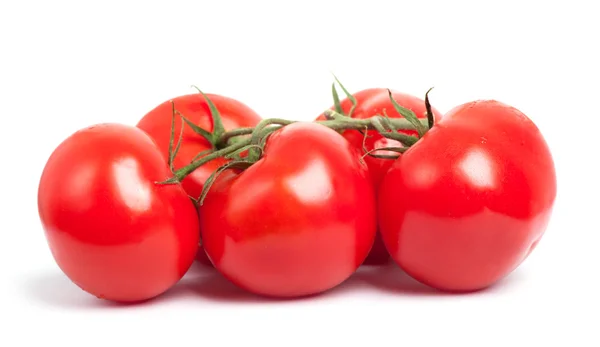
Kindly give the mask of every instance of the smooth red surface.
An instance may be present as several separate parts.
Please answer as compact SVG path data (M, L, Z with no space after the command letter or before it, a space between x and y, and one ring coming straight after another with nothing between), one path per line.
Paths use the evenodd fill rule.
M276 132L269 138L263 158L241 173L227 171L215 182L199 211L203 242L207 253L217 269L235 284L257 294L279 297L292 297L316 294L335 287L352 275L364 260L372 246L376 230L376 217L374 192L366 166L359 161L360 154L339 134L329 128L313 123L294 123Z
M556 178L553 160L546 142L534 123L518 110L496 101L475 101L454 108L415 145L396 161L382 182L379 193L379 225L385 243L393 258L409 275L430 286L446 291L471 291L488 287L514 270L533 250L544 233L550 218L556 194Z
M76 132L59 145L51 155L42 173L38 194L39 215L53 256L61 270L78 286L97 297L115 301L141 301L157 296L172 287L186 272L192 263L198 247L199 233L198 219L194 205L180 185L159 185L155 183L171 177L167 163L150 137L138 128L115 124L100 124Z
M383 115L384 109L389 118L403 118L395 109L389 97L388 89L382 88L372 88L363 90L353 94L358 103L351 118L363 119L372 117L376 115ZM355 130L348 130L341 133L357 150L363 152L363 142L366 150L388 147L403 147L400 143L383 137L375 130L368 131L367 141L361 133ZM400 105L413 111L418 118L426 118L426 109L424 100L408 94L392 90L393 99ZM368 167L376 193L382 179L394 161L366 156L364 159ZM375 265L387 263L389 259L389 255L379 234L375 241L373 248L366 259L365 264ZM342 110L348 114L352 106L351 100L347 98L341 101ZM432 111L436 120L442 118L439 112L434 107ZM417 135L417 131L405 130L398 131L410 135ZM393 152L379 151L374 154L398 154ZM316 120L326 120L325 115L321 114Z
M149 112L138 122L137 126L151 136L158 146L163 157L168 160L169 146L172 124L172 105L170 101L165 101ZM261 121L261 117L246 105L232 98L213 94L206 94L220 113L223 124L226 130L231 130L241 127L253 127ZM195 93L174 98L173 102L177 111L181 112L187 119L205 130L212 132L213 128L212 116L208 105L201 94ZM175 169L188 165L199 153L211 149L212 145L201 136L195 133L191 127L185 125L180 149L174 161ZM195 170L181 182L189 196L196 198L200 196L205 181L216 169L227 162L225 158L218 158L207 163ZM203 250L199 249L197 260L205 264L211 264ZM183 123L178 115L175 120L175 129L176 141Z

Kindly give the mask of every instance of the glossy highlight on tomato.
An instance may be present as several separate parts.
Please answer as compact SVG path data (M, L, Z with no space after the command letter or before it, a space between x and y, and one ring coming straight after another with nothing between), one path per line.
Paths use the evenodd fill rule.
M351 118L364 119L385 114L391 118L404 118L395 109L389 95L388 89L382 88L372 88L361 90L353 95L357 103ZM375 130L367 130L367 138L360 132L356 130L346 130L341 134L358 150L364 153L363 146L368 151L379 148L392 147L403 147L399 142L385 138ZM377 191L382 179L392 165L394 160L378 158L367 155L364 159L367 164L375 191ZM399 105L414 112L419 119L426 119L426 109L424 100L412 95L392 90L392 96ZM380 235L377 235L374 245L365 263L373 265L386 263L390 258ZM343 113L348 115L353 105L349 98L344 98L340 103ZM433 107L432 109L435 121L440 121L441 113ZM409 135L417 135L416 130L399 130L399 132ZM376 154L392 154L397 155L397 153L388 151L377 151ZM316 120L326 120L325 115L321 114Z
M272 134L267 141L262 158L244 171L227 170L217 179L199 209L203 244L213 264L227 278L240 287L256 294L277 297L297 297L320 293L335 287L352 275L364 260L372 246L376 230L375 196L367 167L360 160L360 153L337 132L319 124L302 122L288 125Z
M138 122L137 127L143 130L157 143L164 158L168 160L172 126L173 104L178 111L194 124L209 132L213 132L213 120L209 106L202 94L196 93L177 97L170 100L162 103L150 111ZM249 107L243 103L230 97L214 94L205 94L217 108L226 131L242 127L254 127L261 121L261 117ZM193 131L190 126L184 124L183 135L181 145L174 162L174 168L180 168L188 164L199 154L212 149L213 145L203 137ZM182 184L187 193L192 197L198 198L208 177L218 168L228 161L224 158L217 158L201 166L183 180ZM175 119L174 133L178 136L184 123L178 115ZM203 250L199 249L197 260L205 264L211 264Z
M162 185L158 183L172 176L167 163L150 137L138 128L119 124L99 124L78 131L67 138L52 153L43 170L38 189L38 211L53 257L62 271L80 288L100 298L122 302L143 301L162 294L178 282L190 267L198 248L199 226L196 209L180 184Z
M519 110L497 101L483 100L464 104L453 109L418 142L395 161L380 185L378 206L380 231L393 259L412 277L432 287L447 291L471 291L486 288L507 275L525 260L543 236L551 215L556 195L556 177L553 159L544 138L534 123Z

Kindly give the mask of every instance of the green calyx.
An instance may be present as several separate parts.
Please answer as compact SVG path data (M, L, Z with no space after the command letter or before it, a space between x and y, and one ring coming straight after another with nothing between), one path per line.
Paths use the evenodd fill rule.
M357 101L355 97L348 91L335 75L333 75L335 81L332 85L332 95L334 103L334 108L337 113L343 115L347 117L352 118L354 112L357 106ZM342 109L340 100L337 92L336 83L338 84L343 91L347 99L351 101L352 105L351 109L349 110L348 114L345 114Z
M226 132L222 120L220 113L210 98L201 90L197 86L192 86L203 98L208 105L211 116L213 127L212 132L202 128L195 124L181 113L175 109L174 101L171 101L173 114L173 118L178 115L187 126L188 126L198 135L204 138L212 145L213 149L218 149L222 135ZM173 136L170 140L173 141Z
M431 104L430 103L429 98L429 94L433 88L432 86L427 92L426 91L424 102L425 100L426 113L428 124L429 129L431 129L434 125L434 117Z

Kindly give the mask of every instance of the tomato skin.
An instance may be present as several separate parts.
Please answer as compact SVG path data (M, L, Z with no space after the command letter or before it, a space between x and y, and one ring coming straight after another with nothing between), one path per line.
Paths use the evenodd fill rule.
M236 285L256 294L277 297L297 297L320 293L336 286L352 275L364 260L372 246L376 230L376 217L374 193L367 168L359 161L360 154L340 135L331 129L315 123L294 123L276 132L269 138L262 158L243 172L226 171L217 179L199 210L203 244L211 260L217 269Z
M38 211L52 255L62 271L82 289L97 297L120 302L144 301L161 294L178 282L190 267L197 251L199 238L197 213L193 203L179 184L161 185L154 183L171 177L167 163L150 137L138 128L116 124L99 124L76 132L63 141L50 156L43 171L38 188Z
M394 163L381 184L378 205L380 231L393 259L412 277L432 287L447 291L473 291L488 287L507 275L526 259L544 234L552 212L556 194L556 177L554 163L548 146L535 124L517 109L496 101L486 100L464 104L453 109L416 144Z
M383 115L384 109L389 118L403 118L395 109L389 97L388 88L371 88L359 91L353 95L356 100L357 104L351 118L362 119L368 118L378 115ZM400 143L383 137L375 130L368 131L367 141L361 133L355 130L347 130L341 134L359 151L363 152L363 140L366 150L387 147L402 147ZM375 191L377 192L382 179L395 161L388 159L383 159L366 156L364 159L368 166ZM413 111L418 118L426 118L426 109L424 100L412 95L392 90L393 99L400 105ZM389 255L381 238L378 234L374 243L373 248L364 263L368 265L377 265L389 262ZM340 102L343 112L347 115L352 107L351 99L345 98ZM432 107L435 121L440 121L441 113ZM401 130L400 132L410 135L418 135L415 130ZM398 154L390 152L379 151L374 154ZM316 120L326 120L325 115L321 114Z
M137 126L151 136L160 148L161 153L168 161L169 146L172 124L172 105L170 101L165 101L150 111L138 122ZM241 127L254 127L261 121L261 117L246 105L232 98L214 94L205 94L213 103L219 112L225 129L230 130ZM212 116L208 105L201 94L182 95L172 99L176 109L192 122L205 130L212 132L213 128ZM199 153L211 149L212 145L205 139L194 132L191 127L185 125L180 149L174 161L175 168L180 168L190 163ZM218 168L228 162L223 158L218 158L207 163L195 170L181 182L183 187L190 196L197 198L201 195L205 180ZM201 247L196 258L200 263L211 265L210 261ZM175 120L175 141L177 141L183 122L178 115Z

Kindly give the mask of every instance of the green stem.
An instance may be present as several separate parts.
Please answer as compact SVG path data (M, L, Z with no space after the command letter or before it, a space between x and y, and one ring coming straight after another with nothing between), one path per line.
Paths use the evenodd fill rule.
M173 183L180 182L197 168L212 160L222 157L231 157L247 150L249 155L243 160L248 163L253 163L261 158L267 137L272 133L283 127L298 122L279 118L263 119L255 128L241 128L223 133L217 141L223 147L175 171L174 176L163 183ZM391 118L379 116L363 119L351 118L340 114L333 110L326 110L325 114L329 120L314 122L335 130L376 130L384 137L398 141L407 148L419 141L416 137L397 132L394 130L415 130L415 123L403 118ZM252 134L251 138L245 138L235 141L230 141L233 137ZM427 120L419 120L423 127L427 128Z
M250 140L252 145L259 145L263 136L265 136L264 131L271 125L280 125L285 126L296 122L288 120L279 118L273 118L269 119L265 119L258 123L259 124L255 127ZM253 162L257 161L260 157L262 153L262 149L255 147L249 149L248 158L249 161Z
M368 130L375 130L375 126L371 125L374 118L385 118L380 116L376 116L369 118L360 119L341 116L334 111L328 109L324 114L331 114L334 118L331 120L319 121L315 122L321 124L336 130L364 130L364 128L368 126ZM415 130L415 126L410 122L402 118L387 118L385 122L389 122L396 130ZM425 126L427 126L427 119L418 119Z
M336 130L365 130L365 127L372 130L376 127L372 127L370 119L359 119L353 118L351 122L340 124L339 120L343 121L349 118L334 111L328 110L324 113L333 119L330 120L318 121L315 122ZM234 137L252 134L255 128L239 128L227 132L222 135L219 141L219 148L222 148L226 147L229 140ZM393 126L395 130L414 130L415 126L410 122L402 118L388 118ZM277 119L277 121L285 121L285 125L295 123L292 121ZM423 125L427 126L427 120L419 119L419 120ZM279 123L273 123L269 122L269 124L281 124Z
M180 182L188 175L196 169L212 160L216 159L220 157L224 157L246 146L250 145L250 139L245 139L247 140L237 142L225 148L215 151L210 154L199 159L175 171L173 177L162 183L169 184Z
M217 144L218 149L219 148L223 148L227 146L228 144L229 139L233 138L234 137L246 135L251 135L254 130L254 128L238 128L224 133L220 138Z
M280 118L271 118L269 119L265 119L258 123L258 124L254 129L252 133L252 138L251 138L253 143L258 143L260 139L261 132L269 126L272 125L283 125L283 126L291 124L297 122Z

